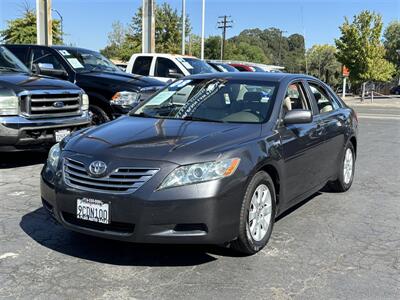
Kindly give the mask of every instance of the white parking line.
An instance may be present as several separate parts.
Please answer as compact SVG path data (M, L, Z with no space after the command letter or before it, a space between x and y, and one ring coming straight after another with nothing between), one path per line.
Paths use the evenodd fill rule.
M10 252L6 252L8 253L5 253L1 255L0 256L0 260L8 258L15 258L19 256L19 254Z
M358 118L366 118L373 119L396 120L400 120L400 115L388 114L367 114L363 113L361 114L357 114Z

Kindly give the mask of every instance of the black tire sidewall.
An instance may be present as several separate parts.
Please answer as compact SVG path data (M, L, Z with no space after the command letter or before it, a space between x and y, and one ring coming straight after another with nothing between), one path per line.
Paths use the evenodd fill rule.
M246 192L244 198L242 209L240 229L240 238L245 246L250 250L249 252L255 253L261 250L267 243L271 235L275 219L276 211L276 199L275 190L273 182L271 178L266 172L260 171L254 175L247 187ZM272 202L271 217L269 227L265 236L261 241L255 241L252 237L248 229L247 222L250 205L253 194L257 187L262 184L265 184L268 188L270 190Z
M108 122L110 119L106 112L103 109L96 105L90 105L89 107L89 111L97 118L102 122L98 123L91 123L94 125L99 125L103 123Z

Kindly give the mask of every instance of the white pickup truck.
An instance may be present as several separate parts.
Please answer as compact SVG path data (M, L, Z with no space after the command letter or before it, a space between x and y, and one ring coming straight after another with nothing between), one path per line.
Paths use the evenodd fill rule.
M204 61L195 57L171 54L149 53L142 53L140 54L134 54L130 59L126 71L128 73L153 77L164 82L169 82L182 77L194 74L209 73L215 73L217 71Z

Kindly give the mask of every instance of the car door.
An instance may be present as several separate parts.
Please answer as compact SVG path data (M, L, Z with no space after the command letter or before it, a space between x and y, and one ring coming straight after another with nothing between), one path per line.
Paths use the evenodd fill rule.
M162 57L157 57L156 60L154 68L154 77L159 80L165 82L169 82L184 76L183 72L181 71L179 67L175 62L168 58ZM173 76L170 76L172 72Z
M323 136L321 134L321 130L318 117L315 113L315 109L310 100L303 81L296 81L289 84L282 104L280 125L278 127L278 131L280 135L282 148L284 179L284 188L285 198L289 206L302 195L315 188L318 184L318 177L320 165L319 161L322 151ZM283 122L284 114L293 109L305 109L310 110L313 114L313 118L312 122L303 124L293 124L285 125Z
M320 160L321 166L321 178L325 179L336 175L337 169L340 162L345 141L345 123L347 119L345 111L341 108L341 104L334 97L322 83L312 80L307 81L311 97L317 108L317 114L324 138L323 153L323 159Z

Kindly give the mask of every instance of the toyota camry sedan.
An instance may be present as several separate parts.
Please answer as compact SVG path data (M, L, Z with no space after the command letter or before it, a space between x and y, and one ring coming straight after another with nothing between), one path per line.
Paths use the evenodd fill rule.
M266 245L271 235L275 219L286 210L327 186L334 192L346 192L353 183L357 145L357 116L327 85L315 78L303 75L276 73L214 73L186 77L169 85L137 107L127 115L105 124L73 133L51 149L47 162L42 170L41 195L44 207L60 223L68 229L95 236L132 242L151 243L215 244L228 246L245 254L254 254Z

